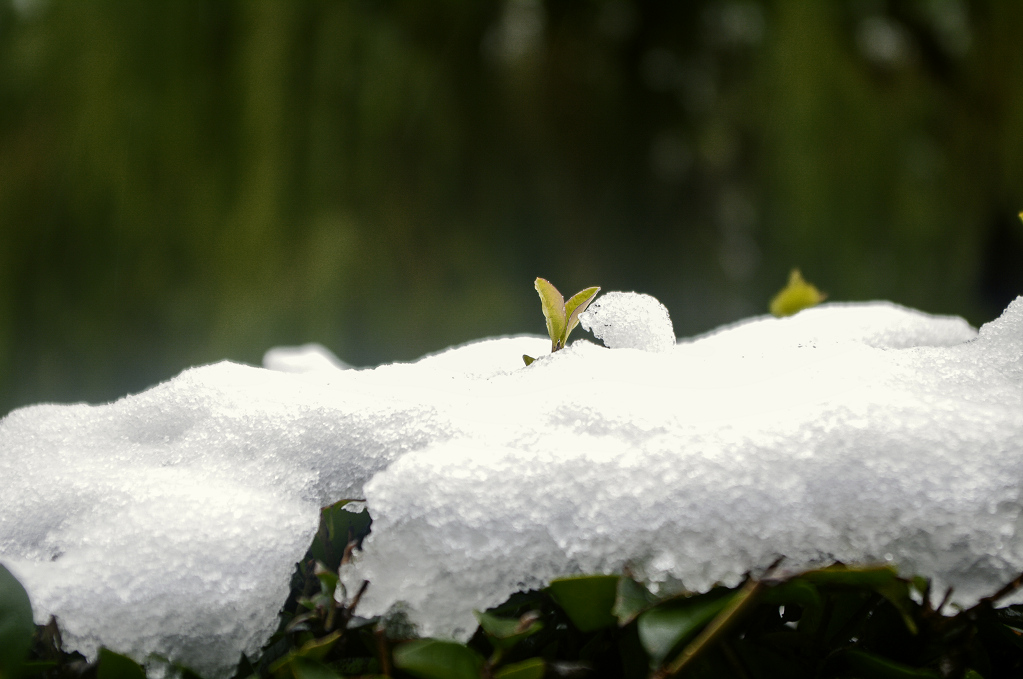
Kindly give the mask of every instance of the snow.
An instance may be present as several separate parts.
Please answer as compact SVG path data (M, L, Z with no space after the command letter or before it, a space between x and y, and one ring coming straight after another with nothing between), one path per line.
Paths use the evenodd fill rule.
M591 332L609 348L629 348L657 352L671 351L676 341L671 320L667 308L652 296L640 293L612 291L598 298L578 317L583 329Z
M224 362L187 371L171 381L109 405L35 406L14 411L0 425L0 559L28 588L39 623L57 614L67 646L94 658L99 644L144 661L151 652L171 656L210 678L230 675L242 652L253 656L276 626L276 613L287 596L290 575L312 540L321 506L342 498L360 497L364 481L409 449L446 439L451 430L424 398L402 399L402 376L379 375L372 386L341 389L308 378Z
M932 316L889 303L826 304L784 319L756 318L655 351L665 326L648 304L629 347L608 349L583 339L551 355L547 337L521 336L478 341L411 362L350 371L315 347L265 361L278 371L223 363L193 369L147 391L106 405L33 406L15 411L0 423L0 560L27 586L38 623L57 615L67 647L94 657L100 643L144 662L151 652L185 663L211 679L230 676L242 651L253 656L275 627L292 569L311 541L320 507L343 498L364 497L375 522L364 552L342 575L351 585L370 579L359 614L381 614L401 601L423 634L465 638L476 626L470 610L502 602L512 593L572 573L633 571L657 587L703 589L718 581L730 584L783 553L791 570L828 561L886 561L935 579L935 591L954 584L956 601L966 606L1023 571L1023 543L1017 535L1023 463L1023 296L978 333L958 318ZM539 356L524 368L521 354Z
M265 368L284 372L299 373L318 372L332 369L348 369L352 367L338 358L328 349L319 343L308 343L304 345L292 347L273 347L265 353L262 363Z

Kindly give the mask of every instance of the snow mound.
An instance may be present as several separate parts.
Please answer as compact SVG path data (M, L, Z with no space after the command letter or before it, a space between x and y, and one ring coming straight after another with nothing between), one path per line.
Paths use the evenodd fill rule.
M968 605L1023 571L1023 539L1019 536L1023 451L1023 296L978 334L961 319L931 316L886 303L823 305L786 319L758 318L656 351L614 351L580 340L523 368L520 355L544 353L548 339L522 336L479 341L412 362L351 371L314 358L297 374L223 363L189 370L168 382L108 405L35 406L15 411L0 423L0 559L27 586L39 623L57 615L68 647L94 657L99 644L142 660L157 652L215 679L230 676L242 652L252 655L273 631L292 569L311 541L320 507L344 498L365 497L375 525L362 555L343 575L351 584L370 579L359 614L379 614L401 601L424 634L466 637L476 627L470 610L500 603L515 591L579 572L617 572L627 565L655 586L703 589L717 582L736 584L744 572L784 554L791 569L829 561L885 561L934 578L936 592L954 584L957 602ZM636 344L661 347L671 320Z
M225 362L189 370L168 382L108 405L41 405L15 410L0 423L0 559L28 589L39 624L57 615L68 647L94 659L100 644L143 661L153 652L168 656L211 678L230 676L242 652L254 655L277 626L276 614L287 597L291 573L311 543L321 506L343 498L361 497L363 482L406 451L446 439L451 433L425 398L402 399L403 375L376 375L371 387L359 388L359 379L346 381L349 390L331 384L329 374L359 376L332 367L318 380Z
M609 348L627 348L658 352L671 351L676 341L668 310L653 296L632 292L617 292L613 291L600 296L578 317L583 329L591 332Z
M1023 382L1019 374L1022 297L979 334L960 319L930 316L886 303L824 306L786 319L760 318L679 346L669 354L608 351L580 341L525 370L475 385L474 409L502 414L503 427L485 428L405 455L368 482L365 494L375 522L363 556L344 576L352 586L364 577L372 583L361 603L363 614L379 614L404 601L425 634L467 637L475 626L470 610L496 605L517 590L542 586L552 578L578 573L631 571L657 586L703 590L718 582L735 585L745 573L785 554L789 569L833 562L892 562L904 572L932 575L937 592L954 585L958 602L968 606L1023 570L1023 541L1017 535L1023 462Z

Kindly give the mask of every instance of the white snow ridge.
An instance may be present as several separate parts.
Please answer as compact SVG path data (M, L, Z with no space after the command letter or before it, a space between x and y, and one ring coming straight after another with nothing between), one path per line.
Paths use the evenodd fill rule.
M0 422L0 560L27 586L39 623L57 615L68 647L92 656L100 644L142 660L157 652L215 679L230 675L242 651L253 656L274 628L292 569L311 541L320 506L348 497L365 497L375 523L364 552L343 575L349 583L371 580L358 613L371 616L403 601L423 634L467 637L476 626L470 610L498 604L515 591L574 573L632 571L654 585L699 589L738 582L743 573L783 554L790 569L826 562L893 562L905 573L934 577L936 592L954 584L957 602L967 606L1023 571L1023 536L1017 534L1023 481L1023 303L1022 296L978 333L958 318L931 316L888 303L826 304L785 319L757 318L661 348L664 324L644 321L645 340L608 349L583 339L524 368L520 356L546 353L546 337L486 339L410 363L346 371L318 358L289 373L224 363L188 370L167 383L108 405L35 406L17 410Z

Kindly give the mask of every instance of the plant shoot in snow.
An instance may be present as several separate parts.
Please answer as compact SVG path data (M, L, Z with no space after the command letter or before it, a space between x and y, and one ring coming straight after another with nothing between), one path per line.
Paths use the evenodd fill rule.
M568 336L579 322L578 317L588 306L600 291L598 286L587 288L575 294L566 302L560 292L548 280L538 277L535 281L534 286L540 296L542 308L546 320L547 330L552 342L552 353L559 350L565 346ZM527 355L523 355L523 360L528 367L535 359Z

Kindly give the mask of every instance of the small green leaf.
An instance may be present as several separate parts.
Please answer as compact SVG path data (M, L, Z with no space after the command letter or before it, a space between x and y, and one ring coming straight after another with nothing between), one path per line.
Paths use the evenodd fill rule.
M975 670L971 669L967 669L963 676L963 679L984 679L980 673Z
M909 631L913 634L917 633L917 626L913 616L913 602L910 595L910 581L899 578L894 567L883 566L850 567L842 565L837 565L806 572L799 576L819 586L832 585L842 585L873 590L887 599L900 613Z
M939 673L930 670L914 668L877 655L858 650L847 650L842 654L842 658L853 671L861 675L879 679L938 679Z
M706 594L689 597L670 599L643 613L638 617L637 624L640 641L650 657L653 666L659 666L675 647L694 636L728 605L734 596L732 592L713 591Z
M0 679L13 679L20 674L31 645L35 630L31 604L26 591L16 578L0 563Z
M485 661L480 654L464 645L451 641L429 639L407 641L394 648L393 657L395 666L423 679L479 679Z
M563 344L567 344L568 337L572 331L578 324L578 316L585 311L588 306L600 291L600 287L589 287L575 294L565 303L566 325Z
M794 315L800 311L818 304L827 297L811 284L807 283L802 277L799 269L792 269L787 286L774 297L770 303L770 312L777 317L782 317Z
M627 576L622 576L617 583L616 598L611 612L617 619L619 626L623 627L628 624L640 614L657 602L657 597L650 592L646 587Z
M319 581L321 586L321 593L329 597L333 597L339 580L338 572L331 569L321 562L316 562L314 569L314 574Z
M546 671L546 664L542 658L532 658L521 662L507 665L497 670L494 674L495 679L542 679Z
M540 297L543 311L546 321L548 333L552 341L552 352L562 348L567 323L565 309L565 303L562 295L553 285L546 280L538 277L535 281L534 286Z
M576 627L583 632L589 632L617 624L617 619L612 613L616 598L619 575L587 575L553 580L547 588L554 600L565 612Z
M291 651L271 664L269 668L272 673L278 676L285 674L289 668L295 674L294 663L299 660L322 661L342 636L342 631L336 631L324 637L310 639L299 648Z
M294 657L289 664L294 679L340 679L340 675L330 668L317 660L305 657Z
M532 611L518 618L503 618L484 612L474 611L475 617L495 648L505 651L511 648L520 641L543 629L543 624L539 620L539 614Z
M536 359L527 355L524 354L522 357L525 364L527 366L531 365Z
M123 655L118 654L102 647L99 652L97 679L146 679L145 670L133 660Z
M295 653L296 657L314 660L323 660L341 637L343 633L339 630L320 638L312 639L301 646Z

